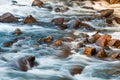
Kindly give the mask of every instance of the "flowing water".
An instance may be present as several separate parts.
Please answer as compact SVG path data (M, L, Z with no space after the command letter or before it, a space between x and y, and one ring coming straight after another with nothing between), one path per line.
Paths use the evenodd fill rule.
M37 45L37 39L40 38L50 35L51 35L56 39L64 35L65 33L70 32L70 29L62 30L61 30L56 26L50 23L50 22L53 18L60 17L64 17L67 19L83 19L83 17L87 17L94 18L93 14L98 14L97 9L100 9L98 4L94 5L96 9L96 10L89 9L84 9L74 4L72 8L69 5L70 10L66 12L61 12L57 13L53 11L55 10L50 10L46 8L42 8L36 7L31 6L33 0L16 0L18 3L16 5L12 5L12 0L0 0L0 15L1 15L6 12L10 12L11 13L15 16L19 18L19 22L17 23L0 23L0 65L3 65L7 63L7 61L13 60L26 55L34 55L36 58L36 62L39 64L26 72L15 70L8 66L0 67L0 80L120 80L120 61L118 60L114 60L110 61L97 59L98 58L88 57L82 54L83 50L84 49L79 49L79 51L74 51L75 43L76 42L70 43L72 45L73 49L72 51L74 54L66 58L56 58L55 54L56 55L60 53L60 51L59 47L51 46L49 46L46 44ZM120 29L118 24L116 26L112 28L107 26L104 20L95 19L88 21L84 21L87 23L97 28L101 28L108 29L109 34L111 34L113 38L118 38L119 40L119 34ZM58 0L44 0L46 4L46 5L51 6L54 8L56 6L64 6L65 8L64 2L66 1ZM84 68L81 74L74 75L74 76L70 74L69 69L75 65L79 65L84 67ZM29 15L33 15L36 18L38 22L34 24L23 24L22 22L24 18ZM3 47L3 42L12 40L17 37L21 37L20 36L24 36L26 38L20 40L15 43L10 47ZM18 36L13 34L16 28L20 28L23 32L23 34L19 36ZM80 33L81 32L87 33L90 35L94 34L96 32L87 32L83 30L76 30L76 34ZM109 4L104 4L106 5L101 8L108 8L108 5L107 7L105 6ZM83 4L87 3L91 6L92 6L88 1ZM17 53L13 52L17 50Z

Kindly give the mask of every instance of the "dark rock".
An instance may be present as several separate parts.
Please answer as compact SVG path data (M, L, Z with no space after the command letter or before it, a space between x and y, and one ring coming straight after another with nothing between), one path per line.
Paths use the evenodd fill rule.
M7 41L9 42L4 42L3 45L4 47L8 47L12 46L13 42L11 41Z
M55 41L54 44L56 46L61 46L62 45L62 41L63 40L59 39Z
M57 25L60 25L64 23L64 18L56 18L51 21L52 22Z
M0 17L0 22L9 22L7 23L14 22L18 22L18 19L12 15L12 14L8 12L9 13L6 13L1 16Z
M61 24L60 26L59 24L59 28L62 30L67 29L69 27L65 24Z
M32 4L32 6L36 6L41 7L43 4L43 2L39 0L34 0Z
M107 57L106 53L104 49L105 48L101 48L96 55L96 56L100 58L104 58Z
M32 23L37 22L35 18L31 15L30 15L26 17L23 22L24 22L24 24Z
M114 10L112 9L105 9L107 10L103 10L99 11L101 12L101 17L106 17L106 18L110 16L114 13Z
M82 23L78 20L73 20L72 22L71 20L69 27L71 28L75 28L75 29L79 28L79 24Z
M96 48L90 47L86 47L84 51L84 54L88 56L92 56L96 54Z
M74 75L79 74L83 71L83 67L78 65L76 65L72 67L70 71L71 75Z
M53 36L48 36L43 39L45 43L46 42L49 43L47 42L52 42L53 40Z
M22 35L22 32L18 27L14 32L14 34L20 35L21 33Z
M118 17L116 17L114 18L117 23L120 24L120 18Z

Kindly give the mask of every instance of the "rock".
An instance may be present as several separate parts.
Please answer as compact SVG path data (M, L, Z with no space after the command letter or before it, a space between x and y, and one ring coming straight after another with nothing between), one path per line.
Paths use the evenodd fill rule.
M59 39L55 41L54 44L56 46L61 46L62 44L62 40Z
M113 24L113 21L112 23L113 19L114 18L106 18L106 23L109 24Z
M56 18L51 21L52 22L57 25L60 25L64 23L64 18Z
M120 52L115 52L117 53L112 53L109 57L113 59L120 59Z
M97 40L95 44L99 46L107 46L108 42L111 40L111 36L109 34L105 34L103 35Z
M20 70L25 71L26 71L34 66L35 56L27 56L23 57L17 60Z
M105 48L101 48L96 55L96 56L100 58L104 58L107 57L106 53L104 49Z
M8 12L6 13L1 16L0 17L0 22L8 22L6 23L15 22L19 22L17 21L19 20L10 13Z
M78 20L73 20L72 22L71 20L69 27L71 28L75 28L75 29L79 28L79 24L82 23Z
M86 47L84 51L84 54L88 56L92 56L96 54L96 49L92 47Z
M114 18L117 23L120 24L120 18L118 17L116 17Z
M71 75L74 75L79 74L83 71L83 67L78 65L76 65L72 67L70 71Z
M87 40L91 43L95 43L101 36L98 32L93 35L92 36L92 37Z
M84 43L80 42L77 44L77 48L80 48L85 47Z
M115 42L116 44L117 39L112 39L108 42L108 46L114 46Z
M106 18L110 16L114 13L114 10L112 9L105 9L107 10L103 10L99 11L101 12L101 17L106 17Z
M14 32L14 34L20 35L21 33L22 35L22 32L18 27Z
M32 6L36 6L41 7L43 4L43 2L39 0L34 0L32 4Z
M43 39L45 43L46 42L49 43L47 42L52 42L53 41L53 37L52 36L48 36Z
M57 9L56 7L54 11L57 12L65 12L69 10L69 8L67 7L57 7Z
M67 29L69 27L65 24L61 24L60 26L59 24L59 28L62 30Z
M4 47L8 47L12 46L13 42L11 41L7 41L9 42L4 42L3 45Z
M119 0L106 0L111 4L115 4L120 2Z
M24 24L32 23L37 22L35 18L31 15L30 15L26 17L23 22L24 22Z
M89 36L89 35L84 33L80 33L79 36L81 38L88 38Z
M57 12L61 12L61 9L59 8L55 8L55 10L53 11Z

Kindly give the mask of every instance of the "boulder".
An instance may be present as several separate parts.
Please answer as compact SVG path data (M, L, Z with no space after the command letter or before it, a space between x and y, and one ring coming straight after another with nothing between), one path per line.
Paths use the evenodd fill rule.
M41 7L43 4L43 2L39 0L34 0L32 4L32 6L36 6Z
M112 9L105 9L107 10L102 10L100 11L101 15L101 17L106 17L106 18L111 16L114 12L114 10Z
M99 46L107 46L108 42L111 40L111 36L109 34L105 34L103 35L97 40L95 44Z
M14 22L18 22L18 19L17 18L13 16L14 15L8 12L6 13L1 16L0 17L0 22L8 22L6 23Z
M78 20L73 20L72 22L71 20L69 27L71 28L75 28L75 29L79 28L79 24L82 23Z
M117 53L112 53L109 57L113 59L120 59L120 52L115 52Z
M118 17L116 17L114 18L117 23L120 24L120 18Z
M35 56L27 56L23 57L17 60L17 62L19 66L20 70L25 71L26 71L34 66Z
M18 35L22 34L22 32L18 27L14 32L14 34Z
M58 26L61 30L67 29L69 27L65 24L62 24Z
M31 15L30 15L26 17L23 22L24 22L24 24L32 23L37 22L35 18Z
M83 67L78 65L74 65L70 70L71 75L74 75L79 74L83 71Z
M104 48L101 48L96 55L97 57L101 58L105 58L107 56L105 51Z
M51 22L57 25L60 25L64 23L64 18L56 18L51 21Z
M90 47L86 47L84 51L84 54L88 56L92 56L96 54L96 48Z

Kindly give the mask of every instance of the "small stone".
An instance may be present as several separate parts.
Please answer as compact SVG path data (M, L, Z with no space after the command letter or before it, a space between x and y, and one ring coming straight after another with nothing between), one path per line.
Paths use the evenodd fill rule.
M106 18L110 16L114 13L114 10L112 9L105 9L107 10L103 10L99 11L101 12L101 17L106 17Z
M115 52L117 53L112 53L109 57L113 59L120 59L120 52Z
M62 40L59 39L55 41L54 45L57 46L61 46L62 44Z
M52 22L57 25L60 25L64 23L64 18L56 18L51 21Z
M81 74L82 70L83 72L83 67L79 66L80 65L76 65L72 67L70 71L71 75Z
M90 47L86 47L84 51L84 54L88 56L92 56L96 54L96 48Z
M79 24L82 23L78 20L73 20L72 22L71 20L69 27L71 28L75 28L75 29L79 28Z
M58 26L60 27L59 28L62 30L67 29L68 28L66 24L62 24Z
M20 35L21 33L22 35L22 32L18 27L14 32L14 34Z
M103 35L97 40L95 44L99 46L107 46L108 42L111 40L111 36L109 34L105 34Z
M104 48L101 48L96 55L97 57L101 58L105 58L107 56L105 51Z
M32 6L36 6L41 7L43 4L43 2L39 0L34 0L32 4Z
M44 42L52 42L53 41L53 37L52 36L48 36L44 38Z
M7 41L9 42L4 42L3 45L4 47L8 47L12 46L13 42L11 41Z
M23 22L24 22L24 24L32 23L37 22L35 18L31 15L30 15L26 17Z
M117 23L120 24L120 18L118 17L116 17L114 18Z
M17 18L13 16L14 15L8 12L6 13L1 16L0 17L0 22L8 22L6 23L14 22L18 22L18 19Z

